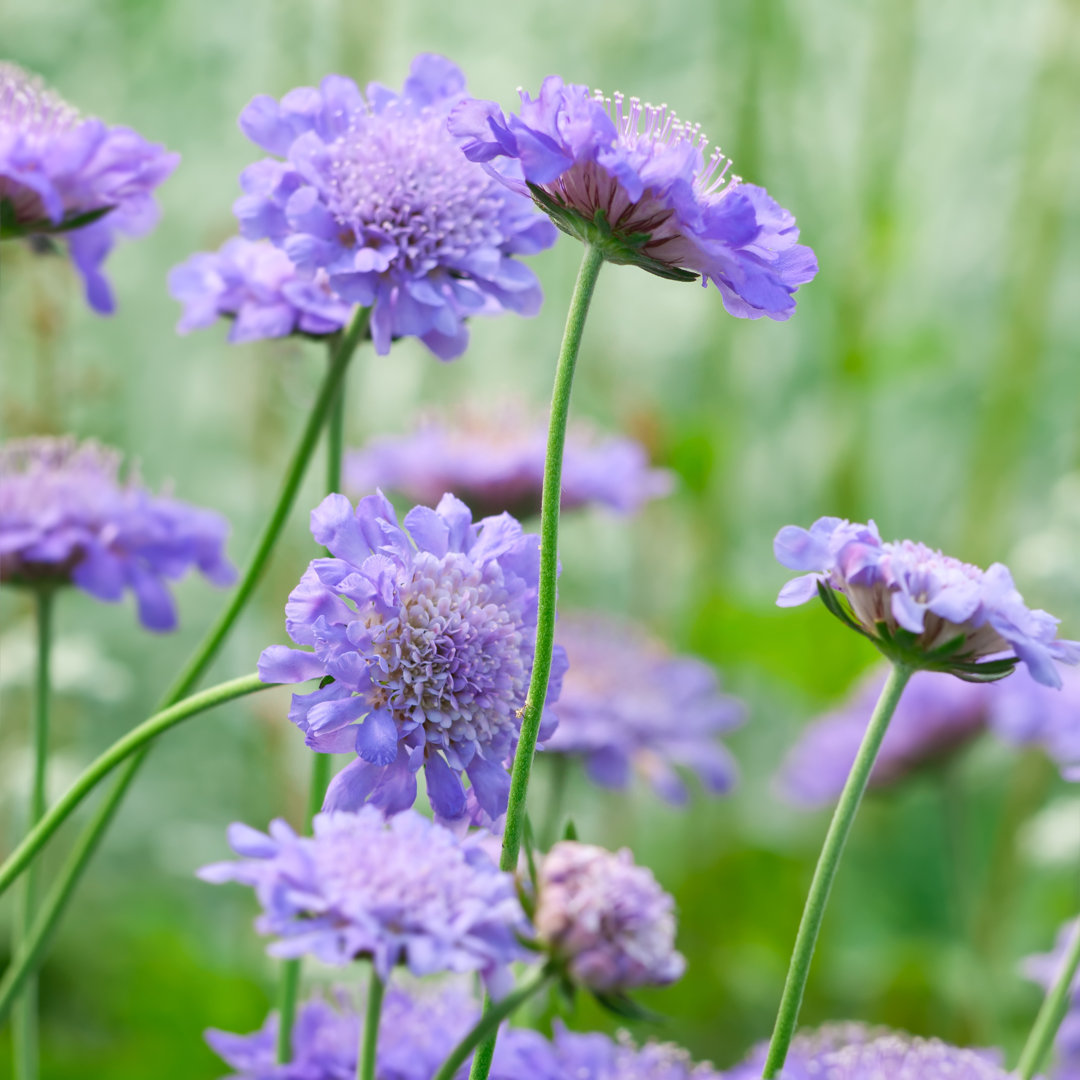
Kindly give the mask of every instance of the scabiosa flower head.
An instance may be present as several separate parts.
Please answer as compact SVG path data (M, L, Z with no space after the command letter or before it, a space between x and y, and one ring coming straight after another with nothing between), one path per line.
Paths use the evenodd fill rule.
M473 524L469 509L452 495L445 495L435 511L420 505L409 512L402 527L382 493L361 500L355 510L343 495L329 495L312 514L312 533L335 557L313 561L286 605L286 627L294 642L315 649L310 653L273 645L262 653L258 670L266 682L296 682L329 675L334 681L306 694L294 695L290 718L305 732L307 745L319 752L357 752L359 758L337 774L328 791L325 809L351 809L368 800L391 814L412 805L416 795L416 773L424 767L429 799L440 819L461 819L467 811L461 773L468 775L480 807L494 819L506 809L510 780L504 764L515 742L530 675L536 619L539 566L538 536L523 533L518 522L506 514ZM554 659L548 702L556 701L566 660L561 649ZM550 716L540 735L545 739L556 721Z
M325 274L300 275L286 254L266 241L250 241L237 236L227 240L217 252L198 252L170 271L168 281L170 294L185 306L176 330L182 334L212 325L219 317L233 320L227 340L234 343L299 334L319 338L339 331L349 319L351 308L330 291Z
M718 738L743 722L743 706L720 693L718 678L711 666L693 657L675 656L637 627L595 615L561 616L556 632L566 651L569 665L554 712L560 723L544 751L583 757L589 777L605 787L625 787L634 771L645 777L661 797L675 804L686 802L688 791L676 767L694 772L708 791L719 794L728 791L736 779L736 765Z
M244 1036L211 1029L205 1033L209 1045L235 1071L235 1080L355 1080L361 1027L360 1016L343 991L338 991L334 1005L318 997L300 1005L292 1033L290 1062L277 1064L276 1046L279 1017L272 1013L261 1030ZM405 989L393 983L386 988L381 1009L376 1057L376 1074L380 1080L430 1080L452 1049L478 1019L481 1011L475 993L454 978L433 987L426 985Z
M999 689L963 681L939 672L919 672L912 678L897 707L884 738L869 781L871 787L889 787L925 764L943 758L984 732L992 702ZM810 724L787 756L778 776L778 788L788 800L807 807L833 802L842 791L885 680L885 674L875 669L859 682L846 703ZM1057 697L1044 689L1046 697Z
M817 265L812 249L798 244L794 217L770 198L764 189L729 176L730 162L717 148L706 160L707 141L699 127L680 121L666 105L654 106L616 94L609 98L582 85L567 85L557 76L547 77L536 100L521 90L521 113L507 118L494 102L469 99L451 114L450 131L467 139L463 149L471 160L488 163L503 159L490 170L514 190L528 192L562 230L600 248L608 261L632 264L673 280L714 282L727 310L738 317L788 319L795 309L794 291L816 275Z
M0 61L0 237L37 237L54 233L62 237L84 282L88 302L94 310L105 315L113 310L112 292L101 268L117 234L141 235L154 226L158 212L151 193L175 169L180 157L148 142L130 128L105 125L100 119L83 117L39 79L12 62Z
M418 55L400 93L372 83L365 98L352 80L330 75L316 88L291 90L280 102L259 95L241 112L240 127L258 146L286 160L265 159L246 169L240 180L245 193L234 207L245 237L272 239L304 271L326 270L331 288L346 301L372 307L371 334L377 353L386 354L394 337L417 336L441 359L452 359L464 351L468 336L464 321L468 316L513 311L527 316L537 313L543 296L533 272L514 257L536 253L554 243L555 230L531 205L465 158L446 124L448 112L464 97L465 79L460 70L443 56Z
M636 866L628 849L613 853L597 846L565 840L554 845L537 867L534 925L537 942L555 959L564 964L572 980L598 993L616 993L642 986L667 984L679 978L685 969L685 958L674 949L675 928L674 903L647 868Z
M1054 661L1073 664L1080 662L1080 643L1056 639L1058 621L1045 611L1026 608L1007 568L998 562L985 571L913 541L882 542L874 522L863 525L824 516L808 530L789 525L780 530L773 544L776 557L783 566L806 572L783 587L777 602L779 606L796 606L819 594L832 613L872 640L888 656L911 666L949 672L965 679L988 681L1010 674L1017 661L1024 661L1035 681L1060 689L1061 679ZM983 659L1010 650L1014 655L1000 661Z
M120 479L120 454L91 441L79 444L72 437L12 440L0 448L0 581L16 584L75 585L98 599L115 602L129 589L135 593L140 621L150 630L170 630L176 625L175 607L166 584L194 567L216 585L231 583L235 572L223 553L229 525L219 514L166 497L152 495L132 476Z
M781 1080L820 1080L820 1061L825 1055L845 1046L861 1044L887 1034L888 1028L872 1027L856 1022L834 1022L815 1029L801 1029L792 1039L783 1069L779 1075ZM761 1042L755 1046L742 1062L721 1074L721 1080L759 1080L768 1054L769 1042Z
M274 820L267 836L239 823L230 827L230 843L243 860L214 864L199 871L201 878L216 883L232 880L252 886L265 911L256 924L258 931L277 937L268 952L289 958L311 953L325 963L344 965L359 957L369 957L382 980L400 963L418 977L442 971L479 971L488 981L502 975L506 965L524 954L514 935L525 926L512 876L501 871L476 838L458 839L454 833L410 810L387 821L373 806L356 811L316 814L311 837L297 835L284 821Z
M345 479L350 489L362 494L378 487L399 492L417 503L433 503L446 491L453 491L480 516L506 511L520 518L539 513L547 437L547 422L513 400L482 408L460 408L452 418L428 417L408 436L374 438L367 446L346 456ZM584 425L570 426L565 445L561 504L563 511L596 503L622 513L636 512L646 501L669 493L674 483L670 471L651 468L644 446L627 437L601 437Z

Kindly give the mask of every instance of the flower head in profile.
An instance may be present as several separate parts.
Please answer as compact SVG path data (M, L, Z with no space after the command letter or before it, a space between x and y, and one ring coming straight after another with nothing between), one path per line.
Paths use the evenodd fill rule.
M435 509L415 507L400 526L389 502L380 493L361 500L355 510L343 495L329 495L312 514L312 534L334 557L314 561L288 600L285 625L292 640L312 653L274 645L263 652L258 669L266 682L297 682L319 677L323 682L312 692L294 695L290 717L304 732L309 748L328 753L356 752L359 758L336 775L327 794L326 809L352 809L368 800L391 814L411 806L417 794L416 773L423 767L431 805L442 820L458 820L467 812L462 776L467 775L480 806L494 820L506 810L510 779L505 765L517 738L530 675L536 623L539 564L538 536L523 533L518 522L506 514L473 523L468 507L446 494ZM548 704L557 699L566 656L559 650L554 659ZM555 723L551 716L540 734L545 738Z
M650 870L636 865L628 848L615 853L596 846L567 840L556 843L537 866L534 922L536 941L553 959L562 964L572 981L600 994L619 993L642 986L669 984L685 972L685 958L675 950L674 899L660 887Z
M1074 979L1071 989L1068 1010L1058 1029L1054 1042L1056 1059L1052 1080L1076 1080L1080 1075L1080 974ZM1056 982L1061 973L1066 957L1080 929L1080 921L1072 920L1061 927L1053 950L1046 954L1030 956L1023 962L1022 970L1026 977L1048 991Z
M180 157L150 143L130 128L106 125L100 119L84 117L39 79L12 62L0 61L0 239L58 237L64 242L84 282L88 302L95 311L108 315L114 306L111 290L101 268L118 234L137 236L151 230L158 216L152 193L174 170ZM36 248L47 251L49 244L39 240Z
M219 514L147 491L134 477L120 478L120 454L91 441L78 443L71 437L14 440L0 447L0 582L29 585L73 584L98 599L115 603L129 590L135 594L140 620L149 630L171 630L176 624L175 606L166 583L195 568L215 584L227 585L235 574L224 553L229 524Z
M315 997L299 1007L292 1032L290 1061L277 1063L276 1047L279 1018L274 1012L260 1030L244 1036L211 1029L205 1033L208 1044L234 1071L233 1080L352 1080L356 1075L362 1018L344 991L337 992L334 1003ZM430 1080L453 1048L481 1015L477 995L459 979L449 979L432 986L426 984L406 989L392 982L385 990L381 1008L376 1056L376 1074L380 1080Z
M718 676L709 664L689 656L674 656L639 628L597 615L570 615L559 618L557 638L566 651L569 666L554 710L560 724L545 746L545 752L583 757L589 777L606 787L625 787L634 771L648 780L659 796L675 804L686 802L687 788L678 770L695 772L707 791L718 794L728 791L736 780L736 765L719 738L742 723L744 710L739 702L720 693Z
M636 265L668 279L716 284L728 312L739 317L786 319L794 312L796 289L816 276L817 264L812 250L799 244L794 218L761 188L729 175L731 162L717 149L706 158L707 142L698 125L682 122L666 105L654 106L617 94L609 98L582 85L565 84L558 76L547 77L536 100L521 90L521 113L507 117L494 102L471 99L457 106L450 118L450 130L465 139L464 151L471 160L487 164L513 190L529 193L563 231L599 248L609 261Z
M947 672L972 681L990 681L1010 674L1018 661L1024 662L1034 680L1059 689L1062 681L1055 662L1074 664L1080 661L1080 643L1056 639L1058 621L1045 611L1026 608L1007 568L998 562L985 571L914 541L883 542L873 522L863 525L825 516L814 523L810 530L788 525L779 531L773 546L778 562L803 574L783 587L777 605L796 606L818 594L832 613L872 640L886 656L910 666ZM998 660L985 659L1007 651L1014 655Z
M526 927L512 876L500 871L476 836L459 840L453 832L411 810L387 820L372 806L357 811L317 814L311 837L297 835L284 821L273 821L268 836L238 823L229 828L230 843L242 860L203 867L199 876L214 883L236 881L253 887L264 910L256 929L277 939L267 950L275 956L294 957L309 954L328 964L344 965L359 957L369 958L383 981L394 967L402 964L419 977L443 971L478 972L489 982L499 982L510 962L524 956L515 934Z
M252 241L233 236L216 252L198 252L170 271L168 281L170 294L185 306L176 330L181 334L207 327L222 317L232 321L228 339L232 344L299 334L318 338L338 332L349 319L351 308L330 291L325 274L300 275L285 253L266 241Z
M447 127L447 114L465 96L463 73L446 58L425 53L414 60L401 93L375 83L368 86L366 98L350 79L328 75L318 87L293 89L279 102L262 94L241 112L240 127L254 143L282 160L265 159L247 168L240 179L245 193L234 206L244 236L272 239L304 273L326 272L331 289L345 301L372 307L370 330L377 353L386 354L394 337L417 336L442 360L459 356L467 344L466 317L512 311L526 316L537 313L543 296L534 273L516 258L543 250L554 242L555 230L532 206L467 159Z
M480 516L506 511L520 518L539 513L547 437L547 420L534 415L519 402L509 400L481 408L461 408L450 418L430 417L408 436L384 436L347 455L345 468L348 488L362 494L378 487L399 492L416 503L433 503L446 491L453 491ZM672 473L651 467L645 447L628 437L601 436L580 423L568 429L564 456L561 506L564 511L596 503L621 513L635 513L646 501L668 494L674 485Z

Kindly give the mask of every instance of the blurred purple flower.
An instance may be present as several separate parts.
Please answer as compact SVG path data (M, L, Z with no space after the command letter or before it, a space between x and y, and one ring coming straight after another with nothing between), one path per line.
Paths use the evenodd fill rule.
M1058 1030L1055 1040L1056 1061L1050 1080L1078 1080L1080 1076L1080 973L1073 980L1068 1010ZM1025 976L1048 991L1058 978L1067 954L1080 928L1080 920L1071 920L1060 929L1054 948L1050 953L1030 956L1022 963L1022 970Z
M431 417L410 435L378 437L346 458L346 482L350 490L363 494L377 488L398 491L417 503L433 503L444 491L454 491L480 516L506 511L522 518L539 513L547 437L546 419L537 419L519 403L507 400L493 407L459 410L452 420ZM570 510L595 502L622 513L635 513L646 501L669 494L674 484L670 471L651 468L643 445L627 437L603 437L581 424L571 426L567 434L562 480L562 510Z
M136 237L152 229L158 214L152 193L175 169L180 156L148 142L130 128L106 125L97 118L84 118L38 78L10 62L0 60L0 237L38 237L55 234L63 240L84 283L88 302L97 313L108 314L115 308L111 289L101 269L118 233Z
M788 319L795 309L794 291L815 276L818 267L812 249L799 245L794 218L761 188L727 175L731 163L717 148L706 161L707 141L698 126L681 122L665 105L654 107L616 94L611 99L582 85L567 85L557 76L547 77L536 100L521 90L521 114L505 116L494 102L469 99L454 108L449 130L466 140L463 149L470 159L484 164L504 159L489 169L513 190L531 195L563 231L600 247L608 261L637 265L660 276L686 281L700 278L717 286L727 310L738 317Z
M424 767L430 803L441 820L461 819L467 811L461 773L467 773L482 809L495 819L506 809L510 778L504 766L518 734L531 666L536 624L539 538L523 532L518 522L506 514L473 524L468 506L446 494L435 509L414 507L399 527L393 508L381 493L361 500L355 510L343 495L329 495L312 513L312 533L335 557L313 561L286 605L286 628L294 643L313 647L313 653L273 645L263 652L258 668L265 682L296 682L329 676L334 680L307 694L294 695L289 718L305 732L307 746L321 753L357 752L359 758L337 774L328 791L325 809L353 809L368 800L391 815L412 805L416 796L416 773ZM566 662L561 649L555 658L548 702L556 701ZM555 721L551 716L540 737L546 737Z
M265 913L255 922L259 932L279 938L267 949L273 956L292 957L310 954L327 964L344 965L359 957L370 958L381 979L386 980L395 966L402 963L417 977L444 971L478 971L487 982L501 985L508 964L525 956L514 935L527 928L511 875L501 872L476 838L459 839L449 830L411 810L387 820L372 806L355 813L341 812L315 815L312 836L298 836L285 821L273 821L268 836L240 823L229 827L230 844L243 860L209 865L198 876L213 883L236 881L253 887Z
M711 666L691 656L674 656L638 627L595 615L561 616L557 629L558 642L565 648L569 665L554 712L560 724L544 747L545 752L583 757L590 779L607 787L626 787L633 770L648 779L659 796L675 804L686 802L687 788L676 767L694 772L708 791L718 794L728 791L738 775L733 759L718 738L742 723L744 711L739 701L720 694L717 675Z
M629 849L613 853L597 846L562 840L553 846L537 866L535 924L537 942L555 959L564 963L572 980L598 993L616 993L643 986L668 984L680 978L685 969L685 959L674 948L675 928L673 897L664 892L649 869L635 865Z
M784 567L805 572L781 589L778 606L797 606L817 595L819 583L827 588L826 597L838 616L873 640L884 653L915 666L948 672L972 680L999 678L1012 670L1007 662L978 663L988 657L1012 650L1037 682L1059 689L1062 681L1054 661L1072 664L1080 662L1080 643L1056 639L1058 621L1045 611L1026 608L1007 568L998 562L985 571L912 541L882 542L874 523L856 524L823 516L808 530L789 525L780 530L774 542L775 557ZM851 611L847 611L828 590L845 596Z
M375 83L368 85L366 100L352 80L328 75L317 88L292 89L280 102L260 94L241 112L240 127L255 144L286 161L265 159L245 169L240 181L245 193L234 206L243 234L251 239L268 238L283 248L302 272L326 271L332 291L346 301L372 307L371 332L377 354L386 354L394 337L417 336L442 360L459 356L467 345L466 317L513 311L528 316L538 312L543 295L533 272L514 257L537 253L553 244L556 232L530 205L466 159L446 123L449 112L464 97L465 81L461 71L444 57L424 53L414 59L401 94Z
M802 1029L793 1037L783 1069L777 1080L825 1080L821 1067L821 1061L827 1055L845 1046L862 1044L890 1033L887 1028L873 1027L857 1022L834 1022L815 1029ZM720 1074L717 1080L760 1080L768 1050L768 1042L760 1042L743 1061Z
M120 480L120 454L91 441L79 444L71 437L43 437L10 441L0 447L0 581L15 584L73 584L100 600L118 602L128 588L135 593L140 621L151 631L171 630L176 624L175 606L166 584L195 567L214 584L228 585L236 575L223 552L229 525L219 514L146 491L134 476Z
M233 320L227 340L236 343L301 334L315 337L329 335L341 329L349 319L351 308L332 293L322 272L313 277L299 275L286 254L268 242L256 242L233 236L216 252L198 252L169 272L169 293L185 307L176 331L183 334L212 325L219 317Z

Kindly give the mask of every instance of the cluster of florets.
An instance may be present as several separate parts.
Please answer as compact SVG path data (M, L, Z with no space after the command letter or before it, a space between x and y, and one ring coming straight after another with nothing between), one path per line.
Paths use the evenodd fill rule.
M120 479L120 454L91 441L79 444L72 437L13 440L0 448L0 581L11 584L51 586L71 583L98 599L115 602L129 589L135 594L140 620L149 630L171 630L176 624L175 606L166 583L195 568L215 584L227 585L235 574L223 551L229 526L222 516L168 497L152 495L134 478Z
M217 252L199 252L171 271L168 280L170 294L184 305L184 312L176 328L182 334L209 326L222 317L232 322L227 339L234 344L298 334L321 338L339 331L348 321L351 308L329 290L326 274L301 275L285 253L267 241L251 241L236 236L226 241Z
M412 810L387 820L372 806L358 812L319 814L314 820L312 837L297 835L285 821L273 821L268 835L237 823L230 828L230 843L242 860L214 864L199 871L210 882L236 881L253 887L264 910L256 925L260 932L276 937L267 951L287 958L310 953L325 963L340 965L368 957L383 981L398 964L421 976L446 971L478 971L488 982L498 982L510 962L524 957L515 935L526 928L512 876L499 870L477 836L463 839Z
M539 513L547 442L547 423L515 401L503 401L492 407L461 409L452 418L430 417L408 436L374 438L366 447L347 455L345 473L348 488L361 493L378 488L399 492L416 503L432 503L446 491L453 491L479 516L506 511L520 518ZM645 447L628 437L599 436L583 424L569 426L564 452L561 505L564 511L596 503L621 513L635 513L646 501L669 494L674 483L671 472L651 467Z
M246 238L270 238L304 273L326 272L330 288L345 301L371 307L371 335L377 353L386 354L394 337L417 336L442 360L457 357L467 345L466 317L510 311L529 316L539 310L542 294L534 274L515 257L535 253L553 244L556 230L527 201L505 188L461 153L460 141L447 130L447 115L464 98L465 80L460 70L444 57L425 54L415 58L401 93L371 83L366 98L350 79L328 75L317 88L296 88L279 101L259 95L240 114L241 129L255 144L283 160L265 159L247 168L240 179L245 193L233 208Z
M791 525L780 530L773 545L777 560L786 567L805 572L782 588L777 603L781 606L797 606L818 594L835 615L873 640L888 657L915 667L945 671L965 679L992 680L1011 673L1018 659L1026 664L1035 681L1057 688L1062 684L1055 662L1080 662L1080 643L1056 639L1058 621L1045 611L1026 608L1007 568L998 562L985 571L912 541L882 542L875 523L855 524L833 517L822 517L808 530ZM986 659L1009 651L1015 655L998 661Z
M710 665L693 657L675 656L637 627L596 615L573 615L560 618L556 637L567 653L568 667L557 704L553 708L560 724L545 746L545 752L583 757L588 776L602 786L625 788L633 772L643 776L661 797L675 804L686 802L688 792L679 769L696 774L707 791L718 794L729 790L737 777L735 762L718 737L740 725L745 711L739 702L720 693L718 676Z
M393 814L415 802L417 772L423 767L431 804L441 819L460 820L467 812L462 776L467 774L480 807L494 819L505 811L510 783L505 763L515 744L527 693L535 635L539 565L538 539L507 514L473 523L468 507L449 494L433 510L419 505L408 513L400 527L391 504L380 494L361 499L355 510L343 495L328 496L312 514L312 534L334 557L315 560L291 595L286 610L286 628L295 643L313 648L311 654L276 645L264 651L258 668L265 682L294 682L316 678L333 680L309 693L294 695L290 717L305 733L307 745L320 753L356 752L359 758L336 775L327 796L326 809L350 809L368 801ZM547 702L557 699L566 657L560 652L556 657ZM550 717L543 734L555 724Z
M633 264L664 277L715 283L729 312L740 317L786 319L795 311L794 291L816 275L817 265L812 249L799 245L794 218L761 188L729 175L730 161L717 150L706 159L707 141L698 126L680 121L666 105L653 106L616 94L610 97L549 75L535 100L522 90L520 115L505 116L494 102L471 99L457 106L450 119L450 130L467 140L463 149L471 160L488 164L510 189L530 194L562 230L600 248L608 261Z
M148 142L130 128L105 125L100 119L84 117L38 78L10 62L0 60L0 238L57 236L64 241L84 282L90 307L103 314L113 311L112 293L101 267L118 234L136 236L147 232L158 219L152 191L172 173L180 157Z
M555 961L563 965L573 982L599 993L618 993L641 986L669 984L679 978L685 970L685 958L675 950L674 902L647 868L635 865L629 849L614 853L593 845L564 840L554 845L537 867L534 922L536 941Z

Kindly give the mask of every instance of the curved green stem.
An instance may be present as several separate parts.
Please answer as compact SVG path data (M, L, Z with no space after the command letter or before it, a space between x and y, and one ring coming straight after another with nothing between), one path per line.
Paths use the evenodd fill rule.
M28 830L33 830L44 814L47 806L47 769L51 688L50 664L52 638L53 590L43 586L35 592L35 610L37 634L37 655L33 736L33 771L27 821ZM14 1077L18 1080L36 1080L39 1062L37 978L27 980L13 1018L12 1044ZM30 867L16 901L13 940L13 951L18 949L31 930L36 902L37 867Z
M373 964L369 985L364 1024L358 1055L357 1080L375 1080L377 1044L382 1002L386 984L379 977Z
M1074 929L1071 943L1055 982L1045 997L1031 1032L1021 1054L1016 1073L1020 1080L1032 1080L1049 1049L1068 1008L1072 985L1080 964L1080 921Z
M470 1053L481 1043L486 1044L476 1053L479 1060L489 1041L493 1049L498 1028L501 1022L551 981L553 974L545 966L532 981L528 982L498 1001L490 1004L474 1027L464 1036L438 1070L432 1080L451 1080L467 1059ZM475 1073L476 1065L475 1061L470 1077ZM490 1055L488 1055L488 1069L490 1066Z
M575 368L585 322L603 257L599 249L587 243L572 296L557 365L550 418L541 503L541 538L537 622L534 657L517 749L514 757L500 864L504 871L516 870L526 810L526 800L533 757L547 692L554 641L557 591L558 539L562 466L567 421Z
M844 848L889 723L912 672L910 668L895 663L881 693L831 821L814 874L799 927L784 989L762 1076L764 1080L772 1080L782 1068L794 1033L814 951L828 899Z

